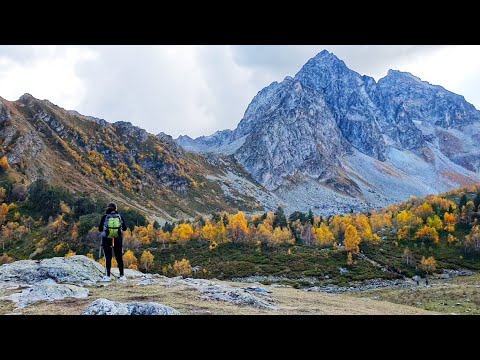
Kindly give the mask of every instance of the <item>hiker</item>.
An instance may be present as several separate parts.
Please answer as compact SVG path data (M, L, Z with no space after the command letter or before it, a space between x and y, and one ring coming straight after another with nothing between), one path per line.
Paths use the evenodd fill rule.
M425 280L426 286L430 285L429 284L429 281L427 276Z
M118 265L121 281L126 281L126 277L124 275L124 266L122 254L123 237L123 233L127 228L122 216L118 213L116 204L112 202L108 204L105 214L102 217L98 228L99 232L102 232L102 243L101 243L106 259L106 267L107 275L101 280L107 282L111 281L110 274L112 258L112 251L114 254Z

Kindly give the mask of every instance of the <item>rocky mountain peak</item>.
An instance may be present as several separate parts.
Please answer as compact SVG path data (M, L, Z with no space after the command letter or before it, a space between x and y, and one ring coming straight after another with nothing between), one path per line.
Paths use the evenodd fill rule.
M18 103L19 102L26 105L32 102L33 101L38 100L30 94L29 93L25 93L18 99Z
M329 191L334 188L352 196L354 202L344 201L349 206L358 206L359 194L375 203L395 198L402 200L397 194L432 193L471 183L480 169L479 141L480 137L480 113L461 96L448 91L440 86L432 85L409 73L391 69L386 77L377 82L371 77L349 69L344 62L332 53L324 50L309 60L293 78L288 76L281 82L274 82L260 91L252 100L237 128L227 135L220 132L195 139L183 138L180 144L193 151L233 154L235 158L256 180L290 204L297 204L297 209L307 209L307 203L317 206L330 196ZM359 188L372 185L368 190ZM332 197L332 202L342 202ZM342 167L349 160L351 165ZM446 133L452 127L456 131Z

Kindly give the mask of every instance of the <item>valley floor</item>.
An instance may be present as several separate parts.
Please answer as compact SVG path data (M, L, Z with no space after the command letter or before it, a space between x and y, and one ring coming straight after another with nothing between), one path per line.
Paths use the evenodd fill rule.
M22 309L16 309L13 303L0 300L0 314L29 314L41 315L50 314L73 315L81 314L84 309L97 298L102 298L122 302L136 301L141 302L156 302L173 307L182 314L217 314L221 315L244 314L281 314L318 315L333 314L369 314L373 315L382 314L433 314L433 312L407 305L400 305L387 301L374 300L370 298L343 294L330 294L318 292L307 292L299 289L289 288L283 288L261 285L262 288L272 291L270 295L277 310L258 309L250 306L238 305L220 301L202 299L197 290L187 285L167 286L161 283L149 285L136 285L134 281L130 281L126 284L113 283L105 287L90 287L90 296L85 299L69 299L51 302L43 302L34 304ZM243 283L218 281L219 284L236 288L245 288L253 285ZM384 300L391 300L387 293Z

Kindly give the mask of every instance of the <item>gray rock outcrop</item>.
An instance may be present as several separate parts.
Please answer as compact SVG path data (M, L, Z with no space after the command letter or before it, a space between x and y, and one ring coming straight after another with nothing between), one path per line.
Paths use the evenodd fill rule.
M61 300L67 298L86 298L89 294L89 290L75 285L67 284L58 284L50 279L35 284L19 293L16 293L0 298L0 300L6 300L14 302L18 308L23 308L39 301L48 301Z
M125 303L116 302L102 298L96 300L87 307L82 313L82 315L181 315L178 311L168 306L156 303L137 303L139 302Z

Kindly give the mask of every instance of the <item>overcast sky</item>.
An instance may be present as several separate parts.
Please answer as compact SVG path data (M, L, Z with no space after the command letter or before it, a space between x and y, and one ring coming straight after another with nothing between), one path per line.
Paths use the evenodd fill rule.
M345 46L303 46L299 45L277 46L209 46L0 46L0 96L9 100L15 100L27 92L40 99L47 99L64 108L76 110L83 114L99 117L111 122L120 120L129 121L155 134L162 131L175 137L184 134L192 136L208 135L218 130L236 127L253 97L264 87L275 81L282 81L286 75L294 76L301 66L323 49L327 49L346 62L347 66L363 75L370 75L377 80L386 75L389 68L407 71L433 84L443 85L446 89L462 95L480 110L480 46L369 46L365 45Z

